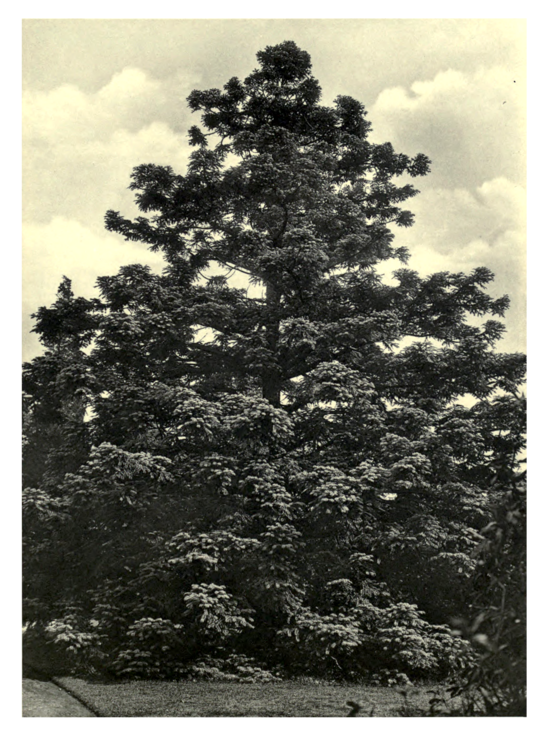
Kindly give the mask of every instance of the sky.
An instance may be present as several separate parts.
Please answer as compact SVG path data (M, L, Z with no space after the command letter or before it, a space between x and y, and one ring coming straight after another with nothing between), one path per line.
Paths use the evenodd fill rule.
M184 172L190 150L186 131L195 120L185 102L191 90L221 87L232 76L243 78L257 66L256 51L290 39L311 54L314 75L323 89L323 103L330 104L337 95L352 95L366 106L372 126L371 141L392 143L397 151L412 155L422 151L432 159L431 175L414 181L422 192L407 205L416 215L415 226L397 231L395 245L406 245L412 254L409 266L425 276L438 271L468 272L483 264L496 274L489 291L493 297L509 294L512 304L506 316L507 333L497 346L498 351L524 352L526 341L526 119L526 22L521 19L274 19L194 20L32 19L23 21L23 354L25 361L42 352L30 316L39 306L51 304L64 274L72 280L75 295L94 296L96 277L116 273L121 265L146 262L159 272L163 261L140 244L130 243L104 229L104 213L111 208L129 218L138 214L128 187L133 166L151 162ZM389 276L393 267L381 268Z

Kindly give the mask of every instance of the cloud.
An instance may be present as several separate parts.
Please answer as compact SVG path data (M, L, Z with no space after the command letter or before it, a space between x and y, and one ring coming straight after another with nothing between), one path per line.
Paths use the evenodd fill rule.
M183 69L192 71L201 88L223 85L230 75L246 76L255 64L255 53L266 46L291 39L312 55L314 73L331 101L338 94L353 94L369 106L382 89L431 78L442 69L474 70L479 66L504 65L522 70L525 65L526 19L463 19L364 19L357 18L339 19L270 19L26 19L23 23L23 82L26 87L48 89L70 81L85 90L96 90L110 80L114 68L136 67L145 69L155 77L164 79Z
M379 95L369 114L374 126L373 138L378 141L391 141L395 147L409 154L424 151L432 160L432 173L429 177L430 187L444 187L460 185L470 188L498 177L504 177L513 182L524 183L525 149L525 121L524 82L515 79L510 71L503 67L499 66L468 73L451 69L438 73L433 79L414 82L409 89L402 87L388 88Z
M474 240L483 240L491 244L500 236L510 231L522 232L525 228L525 210L526 196L524 188L511 182L505 178L499 177L483 183L479 186L470 190L463 188L429 188L425 190L411 202L415 217L415 227L408 233L414 242L420 235L423 240L428 239L434 250L444 255L451 255L455 257L463 250L465 245Z
M123 210L127 213L134 213L133 198L127 191L132 167L147 162L170 165L177 170L185 170L190 149L186 131L190 122L184 113L186 96L191 86L177 75L161 81L136 68L127 68L114 74L108 84L95 93L85 93L73 85L62 85L50 91L24 91L22 103L22 183L23 219L30 221L49 221L55 214L99 225L107 209Z
M176 130L185 131L185 117L187 110L186 98L192 87L192 78L179 73L160 80L138 67L126 67L114 73L108 83L95 92L85 92L73 84L63 84L49 91L27 90L23 93L24 130L34 141L42 139L48 142L65 135L83 138L106 138L115 130L123 128L134 132L155 121L163 121Z
M48 221L54 214L78 219L90 224L100 225L107 209L121 210L129 216L135 213L132 194L127 190L132 169L142 163L150 163L170 165L177 171L186 171L188 148L186 136L175 134L165 123L155 122L135 133L122 129L116 130L106 141L90 139L76 142L79 132L47 147L29 147L26 151L23 173L24 191L24 218L31 221Z
M440 271L463 272L467 273L479 266L487 266L495 275L495 280L487 289L493 297L509 294L512 306L505 320L508 330L506 337L501 343L500 349L510 351L523 350L525 345L526 325L525 309L526 299L526 196L524 188L501 177L486 182L471 190L463 188L445 188L427 189L414 199L411 205L416 217L414 228L407 230L396 230L396 244L406 244L411 252L410 267L425 275Z
M113 76L110 82L96 93L84 93L73 85L63 85L49 92L31 91L25 93L23 103L23 130L24 152L23 178L24 190L24 219L48 222L55 214L97 225L108 208L132 213L133 198L126 190L132 168L142 163L170 164L177 170L185 170L190 149L185 130L189 122L183 115L184 102L180 93L189 87L181 86L174 77L162 82L135 68L127 68Z
M432 159L432 173L416 183L421 192L410 204L416 218L412 230L396 230L396 244L406 244L411 250L410 266L424 275L444 270L468 272L478 266L488 266L496 276L488 290L493 297L509 294L512 306L505 318L508 332L499 345L499 351L524 351L526 339L526 275L525 119L524 82L503 66L497 65L468 71L453 69L441 71L430 79L414 81L409 87L392 87L382 91L369 113L373 126L373 141L391 141L397 150L412 154L422 150Z

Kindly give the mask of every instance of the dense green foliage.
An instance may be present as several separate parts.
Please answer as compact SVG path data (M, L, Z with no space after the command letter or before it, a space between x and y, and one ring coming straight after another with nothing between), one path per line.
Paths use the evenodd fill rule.
M185 176L152 164L136 167L130 184L143 215L133 221L108 211L106 228L163 253L167 267L160 277L142 265L123 266L117 275L98 278L99 299L76 298L64 278L55 303L33 315L46 352L25 366L24 540L25 614L29 657L58 666L95 668L121 676L268 677L285 672L383 680L445 676L468 661L468 643L451 633L450 619L471 614L469 591L482 530L490 521L490 508L515 476L524 443L523 357L493 351L505 328L492 317L506 311L508 298L493 299L484 291L493 274L483 267L469 274L441 272L424 278L404 267L385 278L378 266L393 257L406 264L407 248L394 246L390 225L411 226L413 218L401 205L417 191L406 181L429 172L427 157L398 155L389 144L373 144L362 104L344 95L331 107L322 105L307 53L287 42L258 53L259 67L242 82L233 77L222 90L194 91L188 98L191 109L202 114L202 127L189 130L193 149Z
M526 716L526 670L527 658L526 627L526 492L524 479L520 476L516 481L511 483L494 507L492 519L483 531L484 537L477 552L477 565L472 578L473 602L470 621L457 622L463 633L479 651L478 660L472 668L462 674L461 681L454 691L463 701L467 715L509 716Z

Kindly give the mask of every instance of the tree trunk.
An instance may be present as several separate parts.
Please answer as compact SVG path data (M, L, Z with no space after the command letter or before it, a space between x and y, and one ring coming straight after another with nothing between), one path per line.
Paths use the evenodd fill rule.
M280 329L279 310L281 294L271 283L266 283L266 309L267 315L265 323L267 348L269 349L270 360L269 364L265 366L262 375L262 395L266 399L275 407L279 407L281 402L281 387L282 379L281 370L278 364L277 353L278 349Z

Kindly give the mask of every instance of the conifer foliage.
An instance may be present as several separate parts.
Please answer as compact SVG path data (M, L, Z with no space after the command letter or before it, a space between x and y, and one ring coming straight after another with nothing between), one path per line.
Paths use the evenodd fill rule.
M151 163L134 168L131 183L142 216L130 221L114 210L106 214L106 228L163 254L167 265L161 276L142 265L126 265L114 276L98 277L99 299L77 298L64 278L55 303L33 315L46 353L25 365L24 558L26 645L31 661L72 670L87 668L120 676L270 679L284 672L379 680L444 676L468 660L467 644L452 634L448 621L468 614L468 583L476 564L475 550L497 494L514 478L523 446L523 356L495 353L508 298L492 299L485 291L493 276L485 267L468 274L443 272L423 278L407 267L407 248L395 246L391 225L411 226L414 218L402 205L417 192L408 181L429 173L427 156L397 154L389 143L373 144L364 106L346 95L326 107L307 52L288 41L258 52L258 67L243 81L232 77L222 90L192 91L187 103L203 120L188 133L193 148L185 175ZM379 268L392 257L403 264L390 281Z

